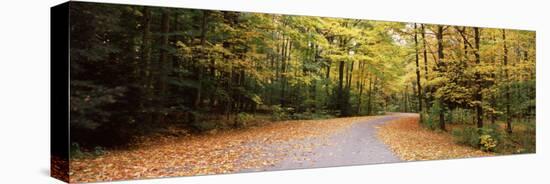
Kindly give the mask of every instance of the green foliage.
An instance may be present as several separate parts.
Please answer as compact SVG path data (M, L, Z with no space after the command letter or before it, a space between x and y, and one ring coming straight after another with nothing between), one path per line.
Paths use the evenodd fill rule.
M79 145L78 143L74 142L70 145L70 157L73 158L83 158L94 157L102 155L106 153L106 151L104 147L98 146L96 146L92 149L94 150L86 150Z
M500 143L495 150L500 153L507 154L536 153L536 130L535 126L536 126L535 122L528 122L514 121L513 124L517 127L513 133L511 134L502 133Z
M491 152L497 151L497 147L498 147L501 141L501 136L496 126L489 126L481 128L468 127L462 128L457 128L453 129L452 134L456 142L461 144L468 145L473 147L478 148L484 151L493 151Z
M192 120L191 121L189 124L194 130L200 132L204 132L212 130L219 128L222 122L219 120L214 119L212 120L206 119L204 115L200 112L196 111L191 111L190 114Z
M536 122L532 122L526 121L524 127L525 125L525 130L521 132L514 134L515 137L511 138L519 140L518 142L520 142L521 146L520 148L516 148L515 153L535 153L536 151Z
M183 124L199 131L207 131L231 124L240 127L256 114L259 106L271 106L272 120L302 119L313 119L364 114L374 115L396 110L397 106L386 101L386 97L399 90L387 84L399 82L398 76L403 72L400 45L393 38L397 34L390 30L404 28L403 23L376 23L370 21L314 17L183 9L169 9L121 5L100 5L78 2L71 5L71 121L71 128L81 131L73 137L80 142L98 142L90 135L101 134L112 136L124 135L124 142L136 134L146 134L171 123ZM228 118L210 118L206 116L223 116Z
M77 143L72 143L70 147L70 156L73 157L82 157L84 154L81 149L79 144Z
M489 135L493 138L497 140L500 140L501 136L501 132L498 129L500 128L495 124L490 124L492 125L487 125L480 129L480 134L483 135Z
M108 121L113 112L109 112L107 106L115 103L124 95L125 89L121 87L109 88L100 85L96 85L88 82L72 80L71 83L71 99L70 103L71 109L70 108L71 116L71 124L73 128L95 129L104 123Z
M254 115L248 113L242 112L238 114L237 114L236 118L235 123L234 123L236 127L246 127L248 123L254 119Z
M136 134L146 134L170 124L182 125L200 131L207 131L230 126L243 127L258 114L269 113L273 121L293 119L317 119L338 116L377 115L392 111L415 112L420 104L430 104L423 113L423 126L436 131L439 127L439 110L445 110L447 121L461 123L470 121L474 107L481 106L486 115L511 116L531 118L535 116L535 34L527 31L508 31L507 39L501 38L503 30L482 28L479 49L464 44L475 41L472 34L473 28L447 27L439 33L441 26L422 24L424 33L443 36L419 36L420 30L408 23L400 23L332 18L186 9L172 9L122 5L102 5L80 2L71 4L71 69L71 137L83 147L91 148L95 145L120 144L130 141ZM490 132L484 134L486 143L492 146L490 139L501 139ZM419 59L423 70L417 75L414 59ZM503 50L504 43L518 43L508 45L510 53L505 54ZM503 55L508 56L511 64L504 66ZM431 52L425 56L421 55L423 46ZM422 83L422 89L416 89L418 83ZM511 112L503 113L509 105ZM413 41L413 35L422 39ZM508 94L510 99L500 100ZM481 58L475 57L477 51Z
M216 129L217 128L219 128L219 122L213 121L202 121L200 122L192 123L191 126L196 130L200 132L204 132Z
M419 122L423 125L422 126L427 128L431 130L434 130L435 127L433 117L431 117L431 113L429 113L425 111L423 112L422 113L422 117L423 119Z
M323 119L334 118L334 116L325 111L315 112L305 111L307 112L299 113L293 113L295 114L291 115L291 119L300 120L306 120L319 119Z
M479 132L477 128L470 127L466 127L462 129L458 128L453 129L452 134L454 138L457 143L471 146L477 148L479 148L480 140L480 136Z
M494 151L495 147L496 147L498 142L490 135L486 134L480 136L480 145L482 150L485 151Z
M228 116L214 116L210 117L204 114L197 112L192 112L193 116L198 119L189 124L196 132L200 133L216 131L218 129L239 128L243 128L249 126L251 122L255 120L256 117L252 114L244 112L239 113L235 115Z
M275 121L286 120L291 119L290 116L292 113L294 109L292 108L286 108L282 107L279 105L273 105L272 107L271 105L272 114L271 119Z
M428 110L430 111L424 112L423 118L425 119L422 122L423 126L431 130L439 130L440 126L439 125L439 118L440 106L436 103Z
M451 118L447 121L450 123L463 124L467 124L472 123L473 111L468 109L458 108L456 109L454 109L448 112L448 116Z

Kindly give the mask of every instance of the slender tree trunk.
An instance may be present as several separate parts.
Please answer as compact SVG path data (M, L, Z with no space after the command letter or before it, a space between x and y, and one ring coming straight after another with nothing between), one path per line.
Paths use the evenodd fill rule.
M284 52L284 48L285 42L284 35L281 35L281 39L277 41L281 42L278 44L277 45L277 55L276 59L279 61L275 64L275 77L277 81L280 81L280 68L279 66L282 61L283 56Z
M206 59L205 49L206 43L207 26L208 16L209 15L208 11L204 10L202 10L201 31L200 36L201 54L200 59ZM197 80L198 84L197 91L194 103L194 109L198 109L202 100L202 68L201 66L197 66Z
M143 76L143 85L141 86L143 90L143 94L145 97L145 102L141 102L140 106L145 116L144 121L148 124L152 124L152 113L150 110L151 101L153 97L151 82L151 45L152 47L151 40L151 10L147 7L143 7L143 18L142 22L143 26L143 33L141 50L142 50L142 71L141 75Z
M347 83L347 88L348 94L351 88L353 74L354 62L355 61L352 61L349 66L348 72L347 75L348 78Z
M331 85L330 74L332 65L332 61L329 59L327 59L326 73L325 82L326 80L325 87L326 93L326 97L330 97L330 83ZM329 100L326 100L326 102L325 106L329 107ZM329 39L329 44L333 43L332 42L332 39Z
M476 87L475 92L476 107L476 119L478 129L483 127L483 119L482 98L482 92L481 94L482 86L481 75L478 68L477 67L475 74ZM479 28L475 27L474 28L474 33L475 47L476 47L474 52L475 58L475 62L477 66L478 67L480 66L480 56L479 52L480 46L479 47L480 41L480 37Z
M286 100L287 100L285 96L286 88L286 75L288 54L290 51L290 49L291 41L289 37L284 45L282 61L281 77L281 95L280 102L281 106L285 106L286 104Z
M468 60L468 43L469 43L466 36L464 34L463 40L463 44L464 54L465 60ZM466 31L466 27L463 27L461 32L465 33Z
M344 101L343 92L344 73L344 69L345 63L344 61L339 61L339 70L338 76L339 74L338 88L337 95L338 99L337 101L339 109L341 114L339 115L344 116L345 110L344 104L343 99Z
M354 61L352 61L349 65L349 69L347 73L348 73L348 78L345 95L346 104L345 102L346 111L346 115L351 115L351 104L349 103L349 99L351 94L351 90L352 80L353 75Z
M409 101L408 97L409 99L408 95L409 85L404 85L406 86L404 91L403 92L403 100L404 112L408 112L409 110Z
M167 93L167 78L169 73L171 69L171 62L168 62L168 52L167 50L169 46L168 43L169 39L168 35L169 31L169 21L170 17L168 12L164 11L162 14L161 27L161 41L160 46L161 44L159 59L160 76L159 83L160 91L161 105L165 104Z
M358 97L357 114L361 114L361 110L363 96L362 96L363 94L365 79L366 78L364 73L365 69L364 68L366 64L362 63L361 62L359 67L360 71L360 76L358 87L359 92Z
M312 83L311 90L311 99L315 102L317 102L317 86L318 80L314 80ZM318 46L316 45L314 45L314 50L312 58L313 62L313 63L317 64L318 62L317 57L318 59L319 51ZM318 103L314 103L312 107L312 112L315 113L316 113L318 107ZM319 71L312 71L315 72L321 72ZM320 70L319 68L318 70Z
M275 76L272 76L270 79L271 83L274 83L277 78L276 78L278 75L278 68L276 64L276 56L275 52L277 52L278 54L279 48L279 44L275 43L275 47L274 48L273 53L270 54L270 65L271 69L275 69ZM267 99L269 100L269 104L272 105L274 104L273 96L275 96L275 91L273 87L270 87ZM272 33L272 39L274 42L277 38L276 37L276 30L273 30ZM272 23L275 24L275 15L272 15Z
M424 77L427 82L428 80L428 66L427 47L427 42L425 36L425 29L424 24L421 24L421 35L423 44L423 51L424 69ZM426 92L424 96L427 110L428 112L431 106L430 98L428 96ZM423 91L427 92L428 90L432 91L430 89L426 89Z
M350 67L346 68L346 62L342 60L341 60L339 64L339 74L338 95L338 99L339 109L341 113L340 115L343 116L347 116L349 115L348 108L348 86L348 82L347 78L349 74L349 68ZM345 45L347 41L346 38L342 37L340 41L340 48L344 48Z
M437 69L439 73L443 73L444 56L443 49L444 51L443 44L443 30L444 32L443 26L439 25L438 26L438 31L436 35L437 39L438 51L438 58ZM440 129L444 131L446 131L445 122L444 111L445 113L445 107L442 99L438 99L440 109L439 110L439 121Z
M508 61L508 50L506 40L506 33L505 29L502 29L503 49L504 53L503 60L504 64L505 82L505 89L506 107L505 105L506 113L506 129L507 133L511 134L512 132L512 123L510 105L511 100L510 99L510 95L509 84L510 84L509 80Z
M371 74L371 76L369 80L369 88L368 86L369 90L368 93L367 110L367 115L372 115L372 97L373 89L373 85L375 78L374 80L374 75Z
M427 42L425 36L425 29L424 24L421 24L421 35L423 43L423 51L424 69L424 76L427 82L428 78L428 66L427 49Z
M232 63L230 55L226 54L222 54L223 58L223 63L227 63L228 65L228 70L219 73L221 73L221 77L223 81L227 81L224 85L223 83L227 95L228 96L223 99L222 98L224 108L223 110L225 114L227 122L228 121L230 121L233 108L232 103L233 105L233 93L232 89L233 81L233 63ZM224 23L225 23L232 27L234 24L233 15L232 17L231 12L223 12L223 19ZM222 43L223 47L229 49L233 49L233 43L226 40L225 39Z
M419 58L418 39L417 29L417 25L415 22L414 27L414 34L415 52L415 57L416 71L417 89L418 107L417 111L422 115L422 95L421 78L420 73ZM422 118L419 119L422 120Z

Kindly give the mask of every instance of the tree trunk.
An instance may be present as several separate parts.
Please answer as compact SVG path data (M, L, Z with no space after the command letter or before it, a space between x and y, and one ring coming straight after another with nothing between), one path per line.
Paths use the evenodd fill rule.
M439 73L443 72L442 67L443 69L444 56L443 49L443 26L439 25L438 26L438 31L436 34L438 49L438 58L437 69ZM439 103L439 108L440 106L439 113L439 121L440 129L444 131L446 131L445 123L445 119L444 115L445 109L443 101L443 99L438 99Z
M200 59L206 59L205 49L207 28L208 11L204 10L202 10L201 30L200 35L200 41L201 49L200 53L201 53ZM194 109L198 109L202 100L202 67L197 63L195 63L197 68L197 80L198 84L194 104Z
M427 48L427 42L425 36L425 29L424 24L421 24L421 35L423 43L423 51L424 69L424 77L427 82L428 80L428 67ZM430 98L428 96L426 92L424 96L427 110L428 112L431 106ZM429 90L432 91L429 89L425 89L425 92Z
M286 75L287 65L287 61L291 47L291 42L290 37L288 40L287 38L286 44L283 40L284 45L282 61L281 74L281 81L280 79L281 87L281 93L280 102L281 106L285 106L286 104L286 99L285 95L286 89Z
M339 61L339 72L338 74L339 76L337 96L338 109L340 110L340 115L343 116L344 114L344 104L343 99L344 101L343 92L344 73L345 62L343 61Z
M409 101L408 97L409 99L408 95L409 85L405 85L405 90L403 92L403 104L404 110L402 111L406 112L409 112Z
M166 10L162 13L161 28L161 37L159 61L160 70L159 83L159 96L161 100L160 105L164 105L166 101L167 91L167 81L168 75L171 69L171 62L168 62L168 52L167 50L169 46L168 44L169 36L168 38L169 28L169 14Z
M151 45L152 47L151 40L151 10L147 7L143 7L143 18L142 22L143 26L142 47L141 45L142 54L142 67L141 74L143 78L143 82L141 88L144 91L142 92L145 97L145 102L141 102L140 106L145 116L144 121L148 124L152 124L152 113L150 110L151 101L153 97L153 94L151 84Z
M372 74L369 80L369 89L368 93L367 110L367 115L372 115L372 98L373 86L374 80L375 80L373 75Z
M482 99L482 95L481 91L482 89L482 85L481 76L478 68L477 67L475 74L476 89L474 94L476 102L476 119L478 129L483 127L483 118ZM480 46L479 47L480 41L480 37L479 28L475 27L474 26L474 31L475 49L474 53L475 57L475 62L477 66L478 67L480 66L480 56L479 52Z
M353 60L349 65L349 68L347 74L347 87L346 87L349 94L351 87L353 74L354 62Z
M420 71L419 60L418 38L417 33L417 25L415 22L414 27L414 35L415 51L415 55L416 71L417 89L418 107L417 111L421 114L422 114L422 92ZM422 118L419 119L422 120Z
M506 113L506 129L507 133L511 134L512 132L512 123L510 105L511 101L510 97L509 82L508 60L508 50L506 40L506 34L505 29L502 29L503 49L504 53L503 58L505 78L505 89L506 107L505 105Z
M439 114L439 121L440 129L444 131L446 131L445 120L444 112L443 108L444 110L444 105L442 101L441 100L439 101L440 105L440 109L441 107Z
M332 64L333 63L329 60L327 61L326 72L326 76L325 78L326 82L325 86L326 92L326 96L329 97L330 97L330 88L329 88L331 83L330 76L330 72ZM329 100L326 100L326 104L324 105L328 106L329 104Z
M359 92L358 97L357 114L361 114L361 108L363 96L362 96L363 94L365 79L366 78L364 72L365 69L364 68L366 64L364 63L360 63L359 70L360 68L360 72L361 72L359 77L360 77L358 86Z

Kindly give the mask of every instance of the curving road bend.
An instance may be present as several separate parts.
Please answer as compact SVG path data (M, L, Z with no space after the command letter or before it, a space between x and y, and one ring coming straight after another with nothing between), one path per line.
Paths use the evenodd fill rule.
M330 144L325 144L320 142L327 142L327 140L318 138L313 138L305 140L301 140L293 143L304 144L323 144L323 146L318 146L312 150L305 151L300 149L293 150L292 152L283 156L283 158L278 158L279 161L273 165L262 168L244 170L241 172L260 171L269 171L295 169L312 168L342 166L358 165L399 162L401 161L382 141L377 138L377 127L393 120L400 118L403 114L390 114L379 118L357 122L342 132L334 134L327 139ZM271 145L272 149L275 151L279 145Z

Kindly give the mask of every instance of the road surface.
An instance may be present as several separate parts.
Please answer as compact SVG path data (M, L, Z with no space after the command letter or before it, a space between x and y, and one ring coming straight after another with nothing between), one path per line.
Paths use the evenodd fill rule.
M271 157L281 157L281 155L273 154L269 155L267 159L275 159L279 160L275 164L259 168L241 170L242 172L259 171L269 171L295 169L312 168L343 166L372 164L397 162L401 161L382 141L377 138L377 127L383 124L391 121L400 118L401 114L393 114L370 120L364 120L353 124L345 130L330 136L326 139L320 138L313 138L291 142L296 145L320 144L324 146L317 146L311 150L296 149L287 154L283 155L282 158L268 158ZM283 144L275 144L270 146L274 153L281 146L286 146Z

